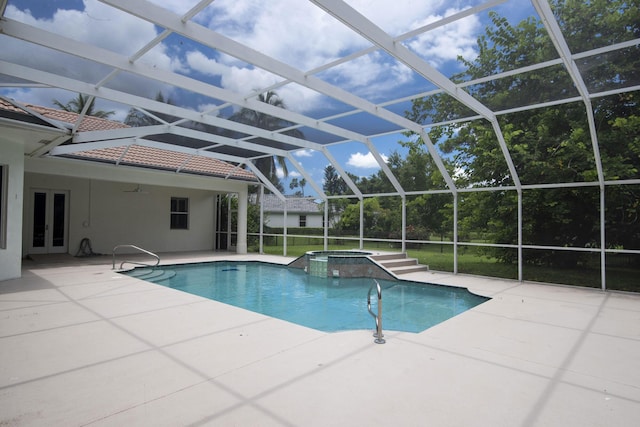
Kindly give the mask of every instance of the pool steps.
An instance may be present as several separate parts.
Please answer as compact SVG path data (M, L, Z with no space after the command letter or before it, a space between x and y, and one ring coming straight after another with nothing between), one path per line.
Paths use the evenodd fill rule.
M173 270L168 270L156 268L137 268L128 274L130 275L128 276L140 279L145 280L157 282L167 280L175 276L176 272Z
M406 253L390 253L392 254L376 255L372 255L369 257L396 276L403 274L411 273L413 272L428 271L429 269L428 265L419 264L417 259L413 258L408 258Z

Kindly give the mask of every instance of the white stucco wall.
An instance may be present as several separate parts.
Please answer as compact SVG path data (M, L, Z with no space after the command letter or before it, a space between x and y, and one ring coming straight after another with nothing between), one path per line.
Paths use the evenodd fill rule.
M22 237L22 212L23 196L22 192L23 184L24 158L24 149L22 143L9 141L0 138L0 164L8 165L7 196L7 229L6 248L0 248L0 280L5 280L20 277L21 273Z
M132 244L156 252L200 250L213 250L216 218L215 195L233 192L246 194L248 186L246 182L224 180L215 178L142 169L63 159L45 159L29 158L25 163L25 198L28 202L32 188L68 190L70 200L69 241L69 254L76 255L82 238L90 238L94 253L111 254L113 247L119 244ZM190 204L190 225L188 230L170 230L170 201L171 197L188 197ZM24 227L24 255L28 247L28 227ZM145 193L124 192L135 188L139 184ZM25 207L25 218L31 213L28 203ZM246 240L246 231L242 237Z
M267 218L267 225L270 227L284 227L284 215L281 213L274 212L270 212L265 214ZM306 214L307 218L306 227L313 227L318 228L323 226L322 218L322 214ZM299 222L301 214L288 212L287 215L287 227L299 227L300 222Z
M69 190L69 253L75 256L83 239L89 237L94 253L111 254L114 246L121 244L132 244L154 252L184 251L191 250L212 250L214 246L215 218L215 192L205 190L149 185L141 185L142 192L128 192L138 185L133 183L123 183L72 177L27 173L25 177L25 224L29 224L27 217L31 213L30 200L31 189ZM189 230L170 230L170 203L171 197L185 197L189 199ZM23 234L23 253L27 254L30 247L28 226Z

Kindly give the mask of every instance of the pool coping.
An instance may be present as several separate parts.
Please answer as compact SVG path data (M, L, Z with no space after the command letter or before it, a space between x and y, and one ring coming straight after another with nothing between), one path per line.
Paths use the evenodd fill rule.
M640 295L545 285L434 272L408 273L406 279L464 287L493 299L421 333L387 333L385 345L375 345L370 331L324 333L134 279L115 278L109 258L37 265L25 262L22 278L0 282L0 394L0 424L17 425L332 425L451 425L560 426L633 425L640 417L640 371L636 368L640 355ZM163 255L164 262L231 259L289 263L289 257L202 253Z

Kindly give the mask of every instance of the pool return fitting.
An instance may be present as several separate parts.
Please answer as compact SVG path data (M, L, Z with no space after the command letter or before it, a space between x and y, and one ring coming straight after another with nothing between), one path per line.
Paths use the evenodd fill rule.
M382 300L381 287L377 280L373 279L377 288L377 316L371 309L371 293L373 289L374 285L372 284L368 292L367 303L367 308L369 313L374 317L376 329L373 335L375 338L374 342L377 344L383 344L386 342L383 337L382 328Z

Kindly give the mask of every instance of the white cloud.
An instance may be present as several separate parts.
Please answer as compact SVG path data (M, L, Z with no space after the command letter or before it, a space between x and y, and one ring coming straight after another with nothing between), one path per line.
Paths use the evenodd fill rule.
M374 168L379 168L380 166L374 157L372 153L365 154L358 152L351 154L347 162L347 164L356 168L361 168L365 169ZM381 154L382 160L386 163L389 159L383 154Z
M453 178L459 179L468 178L469 174L468 170L464 167L460 166L456 166L454 171Z
M45 88L31 89L19 88L21 89L8 89L2 91L2 95L8 98L16 101L21 104L28 104L53 107L53 100L58 100L64 104L77 96L77 94L60 89ZM109 118L117 121L124 121L130 108L124 105L101 99L97 99L95 105L95 110L112 111L115 113Z
M196 107L196 110L199 112L208 113L212 111L215 111L215 112L214 116L217 116L219 113L219 111L216 111L218 108L218 105L214 104L201 104Z
M199 0L148 0L152 3L154 3L164 8L172 11L178 14L183 15L199 2Z
M303 70L308 70L337 57L338 53L353 49L355 46L364 47L367 43L359 36L310 3L297 0L272 0L267 3L256 2L249 0L216 0L200 19L205 25L219 32L262 53L273 56L283 62Z
M427 59L434 66L438 66L447 61L455 61L459 55L468 60L474 59L477 55L476 47L477 45L477 33L481 26L481 23L477 15L473 15L422 34L408 43L408 47L422 57ZM457 9L448 9L443 16L439 15L426 17L420 25L424 25L461 11Z
M84 10L66 9L58 9L51 19L36 19L27 11L22 11L12 6L7 7L6 15L11 18L45 30L60 34L66 37L83 42L124 55L129 56L137 51L157 35L157 31L152 23L140 19L94 0L84 0ZM161 44L145 55L144 60L159 68L175 70L182 66L166 53L166 46Z
M410 82L413 77L413 71L403 64L399 63L395 61L391 62L379 52L374 52L368 55L363 56L342 64L329 70L325 74L327 79L336 85L350 89L360 96L370 100L374 100L379 97L383 97L397 87Z
M209 58L199 51L190 51L186 53L185 57L187 64L191 69L206 75L216 76L217 75L221 75L227 71L228 67L219 63L214 59Z
M217 0L195 17L197 22L258 51L300 70L306 71L370 46L370 42L341 24L312 3L295 0L272 0L265 2L250 0ZM94 0L84 0L84 10L59 10L49 19L35 19L30 13L18 10L12 3L7 6L7 17L127 56L131 55L155 37L160 30L151 23ZM245 95L282 81L281 77L244 63L219 51L215 54L205 48L198 50L194 44L174 45L171 36L142 57L139 61L157 68L185 73L196 72L208 76L225 89ZM400 85L409 83L415 74L405 66L391 61L388 55L377 52L356 59L322 74L323 79L372 100L390 94ZM444 12L445 0L424 1L420 0L347 0L354 8L392 35L400 34L457 11L453 8ZM455 60L459 53L468 58L474 56L475 36L479 23L478 17L473 16L422 35L408 42L411 49L434 64ZM37 69L48 70L89 82L95 82L108 74L110 69L26 44L8 37L3 49L3 57ZM329 104L327 97L297 84L291 83L276 89L290 110L304 113ZM170 86L127 74L121 74L107 85L112 88L152 98L160 91L169 98L172 94ZM200 2L196 0L151 0L156 4L181 15ZM25 47L29 47L30 55L24 55Z
M199 22L228 37L301 70L310 70L318 66L370 46L371 43L310 3L297 0L270 0L267 4L248 0L217 0L197 17ZM355 90L364 98L381 97L386 93L391 93L400 85L410 82L414 75L405 65L389 61L388 55L374 53L357 59L325 72L323 78L347 90ZM442 10L449 3L444 0L425 1L421 0L349 0L352 6L375 24L393 35L401 34L458 11L458 9ZM411 42L412 49L435 65L451 60L455 61L458 55L473 56L477 18L473 17L430 32ZM242 65L232 71L220 72L223 77L222 87L246 94L256 87L254 83L264 82L264 77L256 70ZM303 89L296 85L288 85L277 90L292 110L304 112L316 108L323 98L312 92L301 94ZM298 19L286 19L286 17L301 17Z
M157 35L154 25L101 3L96 0L84 0L84 10L58 9L50 19L35 19L29 11L22 11L12 5L8 5L5 14L8 18L79 41L126 56L133 54ZM32 68L50 71L89 82L97 82L102 78L107 76L112 69L105 66L93 64L75 57L52 51L11 38L6 38L3 42L3 58ZM170 96L169 86L130 74L120 74L107 83L108 87L139 95L153 98L160 91ZM184 65L175 57L170 56L166 45L160 43L140 60L157 68L175 71L185 71ZM26 50L30 55L24 55Z
M448 2L444 0L396 0L392 1L386 0L347 0L350 5L374 23L392 35L399 35L419 26L415 21L421 17L431 15Z
M292 154L297 157L312 157L314 152L312 151L314 150L307 149L303 149L301 150L296 151Z
M235 61L224 61L228 57L218 59L209 57L197 50L193 50L186 53L185 57L187 65L194 71L212 77L220 77L221 80L220 85L226 89L238 93L245 94L249 93L253 90L271 86L282 79L268 72L261 69L242 67L234 64Z

